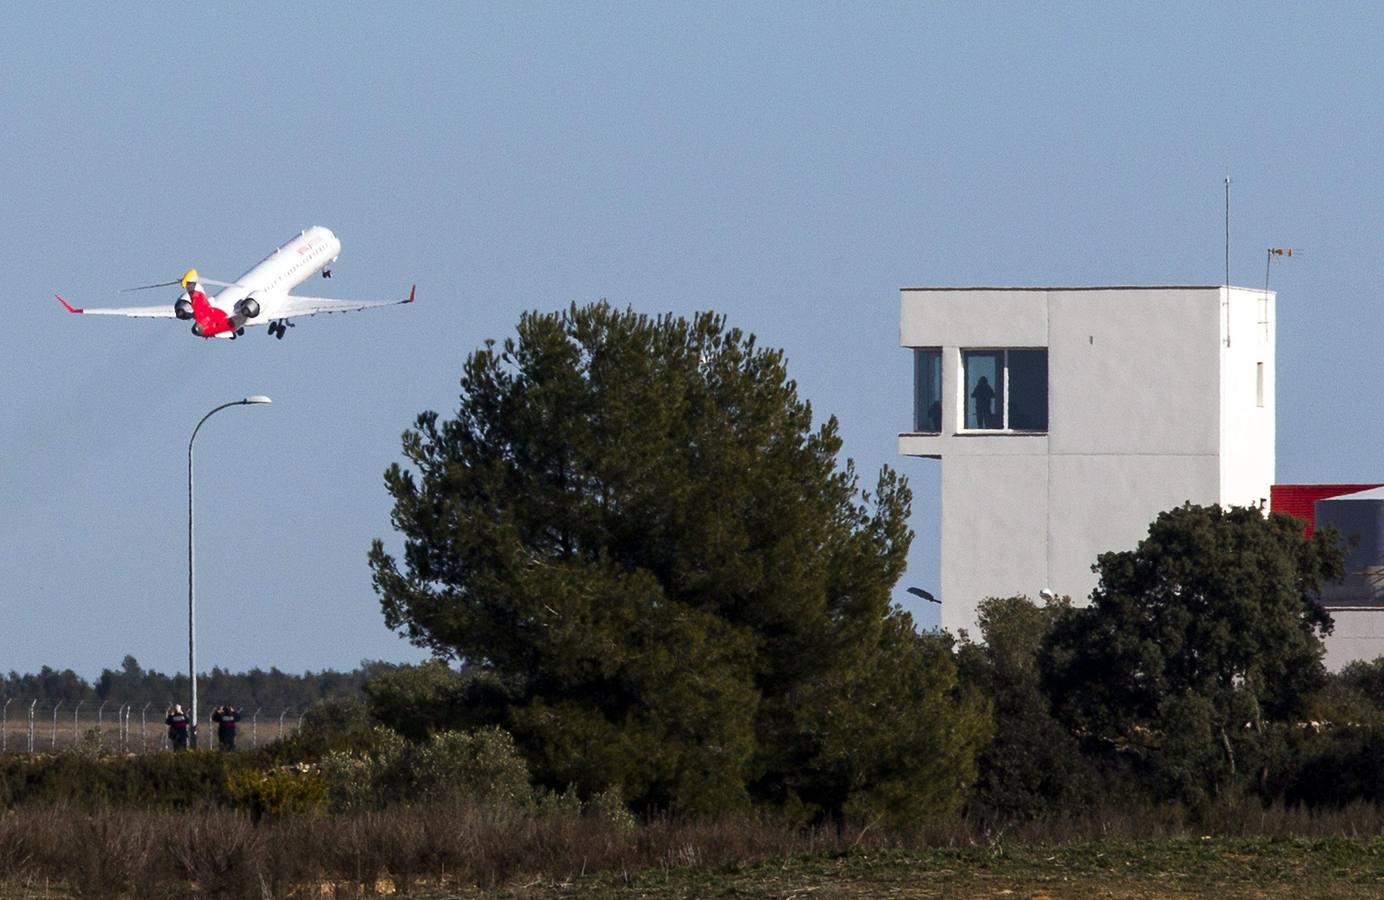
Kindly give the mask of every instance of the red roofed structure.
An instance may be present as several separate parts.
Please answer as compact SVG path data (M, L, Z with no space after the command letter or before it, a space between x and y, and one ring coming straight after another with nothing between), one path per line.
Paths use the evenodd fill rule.
M1270 487L1270 511L1292 516L1306 522L1306 536L1311 537L1315 527L1315 505L1316 501L1384 486L1379 483L1357 483L1353 484L1275 484Z

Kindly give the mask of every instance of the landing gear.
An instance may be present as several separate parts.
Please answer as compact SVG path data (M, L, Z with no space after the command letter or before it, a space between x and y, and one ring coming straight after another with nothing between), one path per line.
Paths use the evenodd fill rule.
M268 327L268 333L277 339L281 340L284 336L287 327L295 327L294 323L291 322L286 319L282 319L270 323Z
M332 273L330 269L323 269L321 273L323 278L332 278Z

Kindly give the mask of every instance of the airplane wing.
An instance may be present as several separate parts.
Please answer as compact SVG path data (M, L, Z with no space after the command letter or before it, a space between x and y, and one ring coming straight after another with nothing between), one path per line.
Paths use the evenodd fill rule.
M156 306L112 308L84 308L74 307L59 295L55 295L58 300L69 313L95 315L108 315L137 317L175 318L176 314L172 304L164 304Z
M407 298L400 300L376 301L360 301L287 295L275 301L271 308L266 304L263 321L303 317L326 313L348 312L372 308L414 303L416 284Z

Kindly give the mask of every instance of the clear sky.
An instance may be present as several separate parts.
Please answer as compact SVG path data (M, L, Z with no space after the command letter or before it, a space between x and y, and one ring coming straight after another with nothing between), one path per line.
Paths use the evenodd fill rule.
M849 454L871 483L881 464L901 468L915 487L915 547L897 597L934 625L935 609L913 607L904 586L938 587L938 463L898 458L895 434L909 427L911 360L898 345L898 287L969 284L1219 283L1223 277L1223 177L1232 175L1232 281L1262 286L1267 246L1306 248L1272 273L1279 296L1279 481L1384 480L1379 352L1384 149L1384 23L1368 5L1124 4L236 4L231 7L14 4L0 33L0 264L5 286L0 334L0 670L72 667L89 677L131 652L146 666L173 671L186 665L185 452L192 425L212 406L256 392L272 395L274 405L223 411L198 436L199 661L206 666L352 667L363 658L416 660L421 654L384 628L365 558L372 537L393 540L381 471L399 456L399 436L421 409L454 410L462 359L486 338L509 335L520 312L604 298L651 313L713 308L787 353L791 372L818 415L838 415ZM399 296L417 281L416 306L304 320L280 343L258 328L237 342L195 340L180 321L81 318L62 313L52 291L89 306L130 303L117 288L178 277L187 266L228 280L308 224L331 226L345 245L334 277L303 292L366 298Z

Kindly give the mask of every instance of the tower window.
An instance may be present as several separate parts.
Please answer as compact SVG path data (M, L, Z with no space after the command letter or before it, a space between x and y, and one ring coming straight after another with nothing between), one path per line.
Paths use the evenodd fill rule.
M1004 349L966 350L962 352L965 416L966 430L1042 433L1048 431L1048 365L1046 348L1008 348Z
M941 432L943 407L942 398L942 354L939 348L919 348L914 350L915 384L914 432L936 434Z

